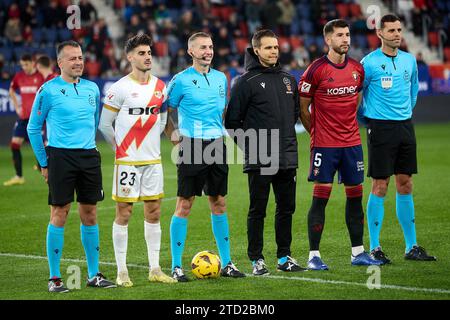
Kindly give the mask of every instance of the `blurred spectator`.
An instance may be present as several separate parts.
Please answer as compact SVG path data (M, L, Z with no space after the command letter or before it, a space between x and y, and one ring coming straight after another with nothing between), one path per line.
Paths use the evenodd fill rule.
M17 4L16 3L12 3L9 8L8 13L8 15L9 19L14 18L20 19L20 10Z
M170 73L175 74L185 69L189 66L188 57L186 53L186 50L182 48L179 48L174 58L171 59L170 66Z
M365 54L364 52L357 42L352 42L350 48L349 52L349 56L357 61L361 61Z
M261 19L262 27L266 29L269 29L275 32L277 32L278 20L282 13L281 10L277 4L277 0L267 0L265 4L262 6L261 11Z
M281 13L277 21L280 28L280 35L285 36L287 37L291 35L291 27L293 20L295 16L295 7L290 0L281 0L277 2L277 6L279 7Z
M310 59L311 63L312 62L318 58L320 58L322 55L321 51L320 53L319 51L316 44L314 43L309 46L308 51Z
M79 4L81 16L80 15L81 21L81 23L82 27L89 26L95 21L97 20L97 12L93 5L91 4L89 0L80 0Z
M158 7L155 11L154 17L155 21L158 25L158 26L162 26L165 22L165 21L170 20L170 16L168 11L164 3L160 3Z
M25 21L28 24L33 28L35 28L38 26L38 22L36 10L34 6L30 3L24 8L26 9L22 12L21 13L21 21Z
M140 33L145 33L146 30L145 25L142 24L139 16L140 15L134 14L131 16L130 23L126 28L127 39L131 37Z
M21 23L19 19L20 18L10 18L6 24L4 32L5 37L10 40L13 44L13 45L18 46L22 44L23 40L22 36Z
M109 46L105 51L103 57L102 55L101 63L102 77L109 77L107 78L114 77L120 75L119 64L114 55L114 48L113 46Z
M295 60L297 60L298 67L305 68L310 64L310 57L309 53L303 45L298 46L293 52L293 56Z
M414 3L413 0L397 0L397 8L398 14L399 16L404 18L405 23L405 27L408 29L412 29L412 11L414 7Z
M427 65L423 58L422 52L418 52L416 56L417 65L420 66L427 66Z
M364 15L361 14L360 16L354 17L351 18L351 30L352 34L365 34L367 31L367 23L365 18Z
M51 28L56 27L61 28L65 27L65 21L66 13L64 9L59 4L57 0L51 0L49 4L48 5L44 7L42 11L43 15L44 26L48 28Z
M262 0L248 0L245 6L245 14L248 30L248 32L252 35L253 35L258 27L260 27L261 23L260 14L261 12Z
M289 65L290 63L294 58L289 43L285 42L281 44L280 49L279 63L282 65Z
M26 46L27 45L32 45L33 39L32 30L31 26L27 24L23 29L22 36L23 40Z

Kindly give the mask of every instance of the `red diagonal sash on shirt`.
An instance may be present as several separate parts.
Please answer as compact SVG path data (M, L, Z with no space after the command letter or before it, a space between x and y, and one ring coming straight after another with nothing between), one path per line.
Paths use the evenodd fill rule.
M140 115L135 123L128 132L120 145L117 146L116 151L116 159L120 159L128 156L127 151L133 141L136 141L136 148L139 148L145 138L150 131L157 120L158 113L152 113L144 124L142 124L142 118ZM164 82L158 79L154 92L151 99L147 105L147 107L156 106L161 106L164 98L162 94L164 87ZM156 94L158 92L161 94Z

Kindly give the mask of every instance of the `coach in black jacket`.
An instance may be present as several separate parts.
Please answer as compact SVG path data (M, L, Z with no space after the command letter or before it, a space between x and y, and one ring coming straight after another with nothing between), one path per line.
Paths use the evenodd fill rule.
M225 118L225 125L235 140L244 150L245 161L244 172L248 174L250 205L247 222L248 238L248 255L253 265L253 274L258 276L270 273L264 261L263 250L263 239L264 221L271 183L274 191L276 202L275 225L278 263L277 268L282 271L304 271L290 255L292 221L292 215L295 211L296 181L296 170L298 166L298 158L295 125L299 116L299 98L296 80L293 76L283 71L278 61L279 53L278 40L275 34L269 30L260 30L253 35L252 42L252 48L247 49L245 60L245 68L247 72L241 76L233 87Z

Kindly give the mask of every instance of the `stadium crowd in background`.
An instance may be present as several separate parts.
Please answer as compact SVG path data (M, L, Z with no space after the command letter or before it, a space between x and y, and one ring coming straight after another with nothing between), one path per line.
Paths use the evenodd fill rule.
M352 0L341 1L325 0L312 1L300 0L225 0L221 1L189 0L117 0L108 2L120 16L125 32L116 44L111 39L106 21L98 16L98 12L88 0L80 0L81 18L81 29L69 30L65 28L66 8L71 2L67 0L35 1L22 1L2 0L0 4L0 46L0 73L2 79L10 79L18 70L18 62L23 52L33 53L40 52L45 53L55 59L55 43L70 39L78 41L86 53L85 73L89 78L102 77L118 77L130 71L129 63L121 52L126 39L139 33L151 34L154 40L153 52L160 76L169 76L182 70L191 61L184 51L187 38L196 30L211 33L216 45L216 56L213 66L233 78L235 74L242 72L244 51L254 30L259 27L266 27L276 32L280 37L281 56L280 61L285 70L292 71L304 70L308 64L328 51L321 36L321 30L327 21L338 18L345 18L349 23L354 37L349 55L358 60L378 46L379 42L373 31L368 29L360 5ZM423 18L428 17L434 22L428 26L428 42L431 47L436 47L440 29L450 34L450 7L445 1L423 0L406 1L398 0L384 0L387 5L399 11L406 22L407 27L418 36L422 36ZM450 46L450 36L444 46ZM445 51L450 58L450 49ZM404 42L402 48L407 48Z

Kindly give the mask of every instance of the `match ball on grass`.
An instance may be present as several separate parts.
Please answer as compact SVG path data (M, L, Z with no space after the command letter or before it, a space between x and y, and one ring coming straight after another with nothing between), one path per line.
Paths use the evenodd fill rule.
M217 255L212 252L208 251L201 251L196 254L193 258L191 263L192 271L196 278L201 279L215 278L219 277L220 273L221 265L220 259Z

